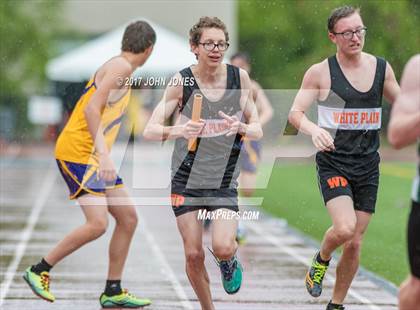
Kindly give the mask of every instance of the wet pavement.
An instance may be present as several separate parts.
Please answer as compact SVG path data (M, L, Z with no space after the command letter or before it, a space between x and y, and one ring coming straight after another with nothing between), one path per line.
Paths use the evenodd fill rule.
M51 288L57 299L52 305L35 297L22 279L23 269L36 262L64 236L83 222L83 215L75 203L67 199L67 189L51 157L31 155L2 158L1 165L0 237L1 245L0 275L1 287L1 309L83 309L100 309L98 298L104 287L107 268L107 247L113 228L112 222L106 234L97 240L85 246L55 266L51 274L52 281ZM156 147L146 145L135 150L134 155L127 151L121 170L121 175L138 205L139 225L132 243L123 278L123 286L129 288L134 294L152 299L153 305L145 309L169 310L184 309L199 309L199 304L185 274L183 248L168 198L170 147ZM287 227L284 221L261 215L259 220L245 222L248 231L246 244L240 247L238 255L244 267L244 281L240 292L232 296L226 294L223 290L220 279L220 273L210 253L206 248L206 261L211 283L211 289L217 310L268 310L273 309L296 310L324 309L331 295L336 261L333 261L325 279L325 288L321 297L316 299L309 296L303 283L307 267L316 249L307 239ZM346 299L346 309L353 310L379 309L384 310L398 309L396 295L385 289L364 272L358 274ZM205 244L210 244L210 236L205 235ZM117 148L117 154L123 154L125 150Z

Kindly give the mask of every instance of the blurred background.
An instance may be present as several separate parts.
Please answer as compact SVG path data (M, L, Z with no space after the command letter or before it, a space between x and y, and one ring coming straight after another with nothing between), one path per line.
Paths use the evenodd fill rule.
M326 20L332 8L345 4L360 6L368 32L364 51L386 58L392 65L398 79L408 58L420 50L420 37L419 2L414 0L380 1L303 1L126 1L46 1L2 0L0 13L2 42L1 46L0 93L0 138L2 142L32 142L36 140L53 141L89 77L106 58L118 52L122 30L129 21L141 18L151 21L158 30L158 45L169 39L178 43L161 47L172 57L172 66L153 66L146 68L150 76L170 76L194 60L188 51L188 31L201 15L217 16L225 22L229 31L231 45L227 56L238 50L250 53L252 64L252 76L266 89L294 89L299 87L305 70L312 64L320 61L335 52L335 46L330 43L326 30ZM389 113L386 107L383 119L386 125ZM153 55L158 62L167 57ZM32 96L49 96L44 99ZM45 113L37 113L40 108Z
M365 51L385 58L392 66L399 81L405 63L414 54L420 52L420 2L416 0L320 1L316 0L272 1L80 1L73 0L51 1L1 0L0 5L0 142L2 159L18 147L34 146L51 148L83 89L84 85L100 64L118 52L123 29L128 22L137 19L148 19L157 31L157 44L152 58L137 74L144 76L169 76L195 61L188 44L188 30L202 16L216 16L225 22L229 31L231 44L227 56L239 50L248 52L251 56L252 68L251 76L266 89L298 89L305 70L311 65L335 53L335 47L327 37L327 18L333 8L347 4L361 7L362 18L368 29L365 47ZM408 210L409 190L415 164L415 151L411 148L397 152L390 149L383 138L382 150L383 159L380 195L378 203L378 214L369 231L362 260L364 266L397 284L403 279L408 270L406 260L402 261L400 256L390 257L390 249L396 253L405 253L405 221ZM274 215L286 218L290 224L316 239L320 239L329 222L317 190L315 172L312 161L295 163L277 162L267 188L257 191L256 195L264 197L263 208ZM133 99L128 112L128 120L137 124L135 128L127 124L125 134L140 140L141 131L158 99L146 85L138 85L141 95ZM276 123L285 116L281 101L271 99L276 114L268 126L277 138ZM385 104L381 134L385 137L390 108ZM299 178L307 192L296 188L290 178ZM386 247L379 241L388 235ZM272 169L261 164L261 170ZM273 146L277 139L269 139ZM284 194L278 196L279 187Z

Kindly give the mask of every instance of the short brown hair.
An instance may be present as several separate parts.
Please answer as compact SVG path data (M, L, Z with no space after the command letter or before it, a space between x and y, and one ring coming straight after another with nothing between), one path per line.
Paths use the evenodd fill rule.
M198 46L202 33L205 28L216 28L221 30L225 33L226 41L229 41L229 37L228 32L226 26L219 18L215 17L211 17L205 16L206 17L201 17L199 21L191 28L189 33L190 37L190 43L194 45Z
M125 30L122 41L122 51L130 52L135 54L144 52L145 50L156 42L156 34L154 30L147 22L143 21L137 21L128 25Z
M329 32L334 33L334 28L337 22L341 19L349 16L355 13L359 14L360 16L360 8L355 8L351 6L341 6L343 7L336 8L332 11L328 19L328 28Z

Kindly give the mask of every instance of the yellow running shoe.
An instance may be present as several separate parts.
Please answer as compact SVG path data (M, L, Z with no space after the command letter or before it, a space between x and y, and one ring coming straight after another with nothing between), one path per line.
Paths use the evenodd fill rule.
M104 292L100 297L100 303L103 308L140 308L146 306L151 305L151 301L148 299L142 299L138 298L131 294L126 290L125 288L121 294L112 296L107 296Z
M49 288L50 282L49 273L45 271L43 272L39 275L34 272L31 271L31 267L28 267L25 271L23 278L28 284L29 286L36 295L41 298L49 302L53 302L55 301L55 297L50 293Z

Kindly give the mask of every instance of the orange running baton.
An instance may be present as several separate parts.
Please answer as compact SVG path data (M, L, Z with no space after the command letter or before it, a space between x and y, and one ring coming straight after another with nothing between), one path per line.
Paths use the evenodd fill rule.
M193 102L192 115L191 120L196 122L200 120L202 105L202 100L203 96L200 94L196 94L195 93ZM191 151L195 152L197 147L197 138L190 138L188 142L188 150Z

